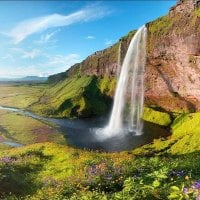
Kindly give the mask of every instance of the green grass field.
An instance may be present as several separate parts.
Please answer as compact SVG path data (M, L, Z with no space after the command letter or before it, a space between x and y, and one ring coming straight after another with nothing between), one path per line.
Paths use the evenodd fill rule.
M0 83L0 105L3 106L13 107L22 108L26 108L38 101L39 97L40 97L44 90L47 86L43 85L32 86L28 85L1 85Z

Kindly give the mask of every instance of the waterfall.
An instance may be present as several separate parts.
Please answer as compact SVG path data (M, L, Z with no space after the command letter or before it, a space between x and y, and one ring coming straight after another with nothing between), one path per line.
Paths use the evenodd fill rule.
M117 68L117 78L119 78L121 67L121 41L119 42L118 55Z
M147 30L145 26L143 26L140 31L141 31L139 40L136 47L135 52L136 50L133 66L133 74L131 88L131 100L129 124L129 130L131 131L135 131L137 136L138 135L142 134L142 130L143 126L141 119L143 113L144 95L144 78L146 59L146 44Z
M142 26L135 34L131 41L124 60L122 65L120 74L118 79L117 86L114 98L114 102L109 122L107 126L103 130L104 135L110 137L118 134L122 134L127 131L128 132L133 132L137 135L142 135L142 123L141 118L143 110L144 94L144 74L146 59L146 42L147 30L145 26ZM125 123L125 117L124 110L127 103L127 89L131 94L129 103L128 118L128 123Z

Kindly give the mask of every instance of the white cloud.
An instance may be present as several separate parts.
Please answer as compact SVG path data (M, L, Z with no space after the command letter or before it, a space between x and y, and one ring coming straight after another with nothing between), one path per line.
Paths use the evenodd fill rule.
M7 54L4 56L0 57L1 60L9 60L7 59L12 60L14 60L13 55L8 53L9 54Z
M78 62L80 62L80 59L78 54L71 54L67 55L61 55L49 56L47 61L42 63L33 63L35 64L24 66L26 65L15 66L15 70L13 70L13 66L5 66L1 65L0 68L0 77L21 77L34 75L39 76L48 76L51 74L53 74L61 72L66 71L69 67Z
M56 32L51 32L53 33L48 33L45 35L42 36L44 37L40 38L45 42L49 41L53 36L55 33Z
M38 56L39 56L41 51L37 49L32 49L34 50L27 52L29 51L24 52L26 51L23 52L22 58L29 58L33 59Z
M90 35L85 38L87 39L95 39L97 37Z
M45 16L34 18L27 20L23 21L18 24L11 30L6 34L13 39L14 43L14 44L18 44L32 34L46 30L49 28L57 27L68 26L75 23L81 22L85 22L101 18L109 14L110 12L109 10L105 8L98 5L94 5L96 6L90 6L78 11L68 15L53 14Z
M14 78L28 76L36 75L40 75L41 73L40 74L40 70L37 66L31 65L27 66L16 66L14 71L12 66L1 67L3 68L0 71L0 77Z
M41 55L41 50L37 49L35 49L28 51L21 48L12 48L12 51L13 49L16 53L17 52L21 54L21 58L26 59L30 59L28 58L33 59L36 57Z
M39 68L48 69L48 75L66 71L68 69L73 65L76 63L79 63L81 60L79 55L77 54L70 54L66 55L60 55L48 56L48 60L45 62L37 65L41 67ZM47 72L47 70L45 70L41 73Z
M56 42L56 40L51 40L54 35L61 30L59 28L58 30L51 32L41 35L40 40L34 42L38 44L43 44L49 42Z
M57 55L49 57L49 59L46 65L52 66L56 66L59 65L65 67L66 69L72 65L80 61L79 59L79 55L77 54L70 54L65 56L61 55Z

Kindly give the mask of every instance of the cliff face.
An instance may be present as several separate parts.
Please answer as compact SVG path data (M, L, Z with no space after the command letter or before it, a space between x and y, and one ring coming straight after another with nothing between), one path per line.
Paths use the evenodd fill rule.
M181 0L169 12L169 14L154 21L147 24L148 30L148 45L147 47L148 55L145 78L146 82L145 101L145 105L158 107L163 110L177 112L200 110L200 30L200 17L199 0ZM56 81L76 75L95 75L99 77L103 77L105 76L110 78L115 77L117 72L118 54L119 45L121 45L121 60L123 60L130 42L136 31L132 31L126 36L120 39L118 43L107 49L95 53L87 58L81 63L75 65L65 72L49 78L50 82Z
M118 62L119 46L120 44L121 48L120 55L122 61L125 56L126 52L130 42L132 38L135 33L135 31L131 31L128 35L122 38L114 45L102 51L95 52L94 54L90 56L79 65L80 69L79 73L81 74L94 75L102 77L105 76L112 78L112 77L116 76L118 66ZM72 75L76 73L73 69L73 68L69 70L68 74Z
M200 110L200 32L200 11L198 8L198 3L191 0L184 0L186 1L181 1L174 7L170 11L168 15L148 24L149 31L148 44L148 61L146 71L146 90L145 94L146 104L158 106L168 111L191 111Z

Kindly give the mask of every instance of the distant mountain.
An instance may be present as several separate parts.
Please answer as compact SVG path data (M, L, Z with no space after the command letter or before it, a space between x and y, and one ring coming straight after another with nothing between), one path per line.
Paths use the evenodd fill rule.
M0 76L0 81L13 82L45 82L47 79L47 77L32 76L25 76L27 77L17 78L1 78Z
M47 77L31 76L28 76L24 77L18 80L23 81L46 81L47 79Z

